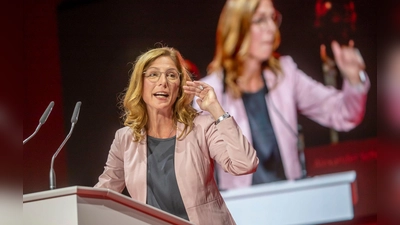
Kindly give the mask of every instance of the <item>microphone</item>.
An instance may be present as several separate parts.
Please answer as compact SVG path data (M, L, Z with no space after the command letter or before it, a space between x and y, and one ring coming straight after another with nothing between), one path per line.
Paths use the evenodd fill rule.
M68 140L70 137L74 128L75 124L77 123L80 109L81 105L81 103L82 102L78 101L75 106L71 120L71 126L70 130L68 134L57 150L52 157L51 161L50 172L50 189L55 189L56 187L56 177L54 169L54 161L57 156L62 148Z
M35 131L29 137L24 140L23 139L23 144L24 144L30 140L39 130L41 126L45 123L50 113L51 112L54 105L54 101L51 101L46 109L42 115L39 121L39 123Z

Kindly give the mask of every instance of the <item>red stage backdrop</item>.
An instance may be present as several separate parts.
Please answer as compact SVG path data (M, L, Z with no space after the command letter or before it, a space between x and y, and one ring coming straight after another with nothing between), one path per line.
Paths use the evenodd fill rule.
M48 119L36 135L23 146L23 164L24 168L23 181L24 194L40 191L49 190L49 175L51 158L65 137L63 118L63 109L59 55L58 33L56 19L56 9L59 1L55 0L48 1L38 0L33 1L25 1L24 8L24 86L23 123L23 139L27 138L35 129L39 122L40 117L50 102L54 101L55 105ZM56 157L55 167L57 186L64 188L67 184L65 153L65 149Z

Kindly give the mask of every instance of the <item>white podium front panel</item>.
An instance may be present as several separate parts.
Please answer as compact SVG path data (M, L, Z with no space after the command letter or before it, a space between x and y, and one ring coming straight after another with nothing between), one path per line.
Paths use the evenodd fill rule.
M46 201L40 201L28 202L23 204L23 224L26 225L64 225L74 225L78 224L78 214L75 195L71 195L67 196L63 196L58 198L54 198L46 199Z
M140 225L151 225L155 224L162 225L167 225L171 224L153 217L149 217L148 214L138 211L124 205L115 202L111 200L107 200L91 198L86 198L78 197L78 211L79 213L78 218L78 222L80 225L99 224L104 224L133 225L131 224ZM92 216L94 215L102 215L100 216Z
M352 219L354 215L353 210L352 189L351 185L355 180L356 175L354 171L332 174L293 181L283 181L266 184L257 185L247 188L238 189L222 192L222 195L231 213L238 225L259 224L276 224L280 225L287 224L316 224L347 220Z

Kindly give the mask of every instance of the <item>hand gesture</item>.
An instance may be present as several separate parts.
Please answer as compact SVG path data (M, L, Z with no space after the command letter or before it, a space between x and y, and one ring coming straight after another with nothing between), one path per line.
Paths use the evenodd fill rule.
M359 73L365 69L365 64L363 59L358 49L354 47L354 41L350 40L348 46L340 46L337 41L333 41L331 45L332 50L334 55L335 62L344 78L348 79L349 82L354 85L360 82L360 78ZM321 56L326 55L326 51L325 46L321 46Z
M183 89L185 93L194 95L198 97L196 101L199 106L201 110L208 111L216 119L225 113L217 98L215 93L213 87L201 81L187 81L185 86L184 84Z

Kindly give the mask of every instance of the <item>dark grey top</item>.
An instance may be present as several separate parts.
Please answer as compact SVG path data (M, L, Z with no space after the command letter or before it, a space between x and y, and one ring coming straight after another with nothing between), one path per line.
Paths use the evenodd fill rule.
M175 136L167 139L161 139L149 136L147 136L147 196L146 203L167 212L187 220L189 220L186 210L184 206L180 192L177 184L174 166L174 154L176 138Z
M259 164L257 170L253 175L253 179L252 181L253 185L287 179L286 178L278 145L270 119L265 99L265 95L268 91L266 86L256 93L243 93L242 98L248 118L252 136L253 146L257 153L259 160Z

